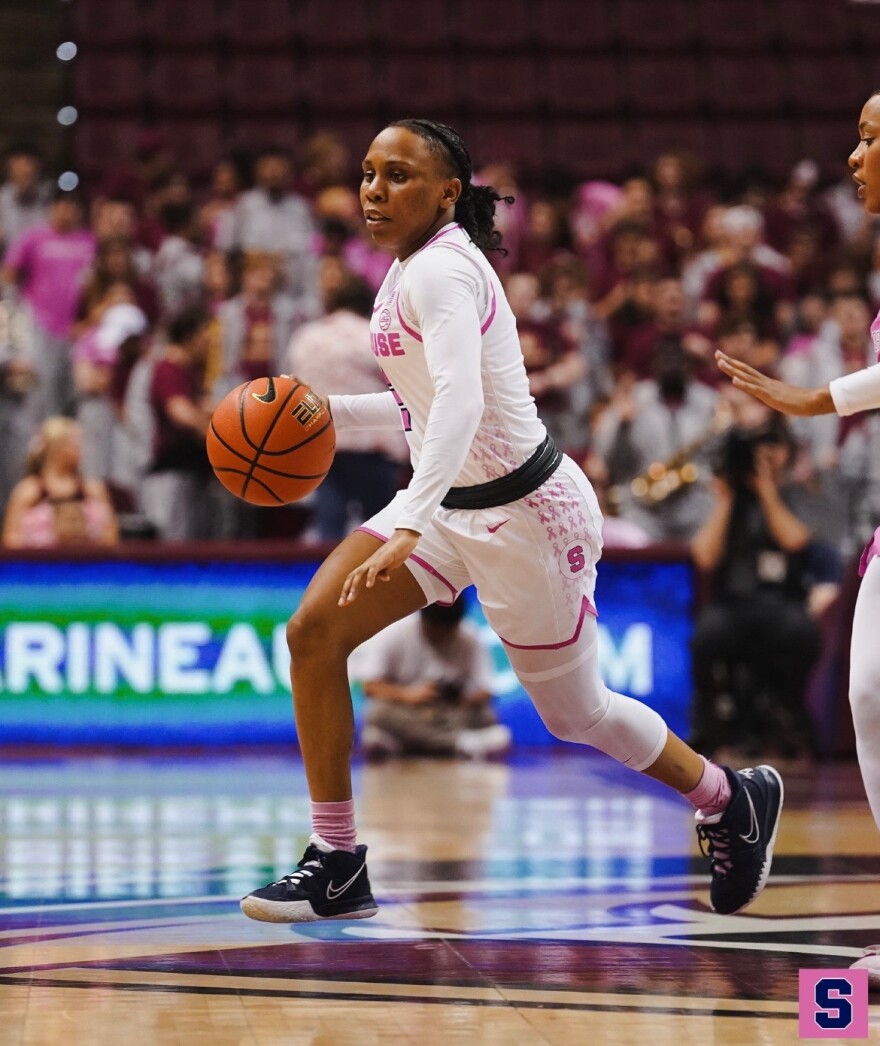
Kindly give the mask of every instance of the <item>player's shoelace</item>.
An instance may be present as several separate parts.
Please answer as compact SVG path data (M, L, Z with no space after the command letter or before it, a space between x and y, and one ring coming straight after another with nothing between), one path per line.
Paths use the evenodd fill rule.
M298 886L305 877L312 877L315 873L310 869L315 868L320 869L321 862L314 847L310 846L306 852L302 861L296 871L284 876L272 885L281 885Z
M726 876L732 867L732 861L730 849L730 834L728 828L715 825L697 825L697 832L701 853L710 860L712 873L717 875Z

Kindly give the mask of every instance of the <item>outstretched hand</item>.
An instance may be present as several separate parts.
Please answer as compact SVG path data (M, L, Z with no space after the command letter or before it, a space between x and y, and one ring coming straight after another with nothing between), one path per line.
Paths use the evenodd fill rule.
M803 388L770 378L742 361L734 359L719 350L714 354L719 369L731 379L734 386L746 392L776 410L789 415L808 416L835 412L829 390Z
M354 601L363 587L373 588L377 580L389 582L392 572L400 567L414 550L421 535L414 531L400 529L363 563L348 575L344 582L338 602L338 606L346 606Z

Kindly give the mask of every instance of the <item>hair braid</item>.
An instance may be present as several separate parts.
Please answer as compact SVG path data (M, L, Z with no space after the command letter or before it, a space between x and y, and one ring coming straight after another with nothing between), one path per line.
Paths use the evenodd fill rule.
M445 157L454 175L462 182L462 192L456 204L456 218L477 246L484 251L496 251L507 255L506 249L501 246L502 235L495 226L496 203L503 202L509 205L514 202L514 197L501 195L492 186L472 185L473 166L469 152L461 136L451 126L427 119L403 119L392 122L389 126L405 128L420 136Z

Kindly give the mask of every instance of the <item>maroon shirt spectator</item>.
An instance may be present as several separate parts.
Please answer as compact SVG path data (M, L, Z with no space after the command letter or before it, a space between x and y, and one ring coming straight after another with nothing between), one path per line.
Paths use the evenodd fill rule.
M204 439L210 417L202 404L204 361L206 343L204 318L196 314L179 317L169 328L169 342L164 356L154 366L150 389L150 400L155 422L154 449L151 472L169 471L196 472L207 471L208 465Z

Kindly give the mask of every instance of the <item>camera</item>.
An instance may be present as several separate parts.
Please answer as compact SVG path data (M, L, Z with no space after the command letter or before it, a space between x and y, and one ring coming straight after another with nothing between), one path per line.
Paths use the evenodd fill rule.
M783 418L773 418L767 424L760 427L747 429L735 426L728 431L721 441L714 462L714 473L726 479L734 487L746 487L755 470L755 458L757 448L762 445L784 445L790 452L793 447L792 440Z

